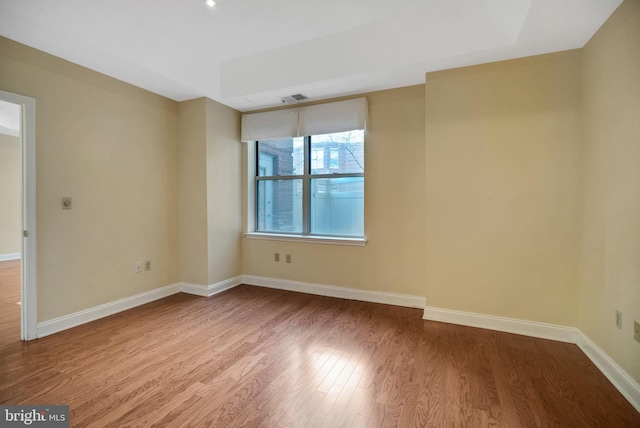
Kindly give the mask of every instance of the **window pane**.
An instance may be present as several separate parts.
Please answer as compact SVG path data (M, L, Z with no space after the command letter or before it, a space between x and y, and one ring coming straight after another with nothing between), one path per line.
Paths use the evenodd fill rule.
M311 180L310 217L311 234L353 236L364 237L364 177L345 177L343 178L324 178Z
M302 179L291 179L289 180L258 180L257 187L257 230L263 232L302 233Z
M311 166L312 170L314 170L324 168L324 149L323 147L317 148L317 147L311 150Z
M340 165L339 164L339 158L340 152L339 148L330 148L330 162L329 167L332 169L339 169Z
M304 169L303 160L303 154L304 138L289 138L285 139L262 141L258 142L258 167L257 176L278 176L299 175L303 174Z
M364 130L353 131L311 136L311 149L312 157L311 174L364 173Z

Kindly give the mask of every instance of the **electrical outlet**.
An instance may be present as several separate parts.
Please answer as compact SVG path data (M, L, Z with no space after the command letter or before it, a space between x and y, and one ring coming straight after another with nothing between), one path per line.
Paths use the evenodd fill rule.
M634 321L634 339L639 342L640 342L640 323L639 323L636 321Z
M292 259L291 254L286 254L286 263L291 263L292 261Z
M151 269L151 261L149 260L150 261L145 261L144 264L144 270L146 271L150 271Z
M619 329L621 330L622 328L622 315L621 311L617 310L615 312L615 326Z
M139 261L135 263L135 270L134 268L135 273L139 273L142 272L143 268L143 263L140 261Z
M280 260L280 254L276 252L275 254L274 252L274 260L275 262L279 262Z

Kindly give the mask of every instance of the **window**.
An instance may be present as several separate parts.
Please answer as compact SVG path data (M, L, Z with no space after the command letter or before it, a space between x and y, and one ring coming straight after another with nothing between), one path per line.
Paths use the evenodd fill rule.
M313 148L311 152L311 168L315 170L324 168L324 148L322 147L320 148Z
M257 239L303 240L344 245L365 245L364 228L364 130L367 122L368 110L366 97L308 105L292 108L242 114L240 141L251 144L249 152L250 171L255 171L254 180L248 183L250 199L246 205L252 209L248 213L247 236Z
M351 131L301 137L256 141L256 231L260 232L338 237L364 237L364 130Z
M328 166L332 169L339 169L339 148L335 147L337 148L330 148L330 166Z

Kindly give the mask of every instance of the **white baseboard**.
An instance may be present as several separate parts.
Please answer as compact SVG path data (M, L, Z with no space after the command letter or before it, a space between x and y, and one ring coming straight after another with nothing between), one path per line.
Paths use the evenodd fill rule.
M573 327L569 327L530 321L492 316L482 314L451 310L432 307L425 307L424 312L423 319L480 328L505 332L575 344L577 341L577 329Z
M227 290L235 287L242 284L242 276L231 278L208 286L198 285L199 284L181 283L180 286L180 291L186 293L204 297L210 297L214 295Z
M0 254L0 262L5 261L17 260L21 259L21 253L17 252L19 253L14 253Z
M180 283L174 284L122 299L64 316L37 324L37 337L40 338L102 318L157 300L182 292L205 297L209 297L216 294L241 284L241 277L236 277L218 283L207 286L203 286L194 284Z
M242 283L251 285L317 295L369 302L424 309L427 300L423 297L367 290L363 290L334 286L262 277L247 275L242 276Z
M578 330L577 340L577 344L584 353L621 393L634 407L640 413L640 385L633 379L599 347L580 330Z
M505 332L575 344L580 348L583 352L635 408L640 412L640 385L632 378L600 348L580 330L576 328L508 318L430 307L425 307L423 319Z
M172 295L180 292L180 283L167 286L98 306L37 324L37 337L40 338L102 318Z
M44 322L37 324L37 337L40 338L102 318L181 292L208 297L242 284L299 292L324 296L424 309L423 319L481 328L576 344L632 405L640 412L640 385L632 378L600 348L580 330L575 328L543 323L431 307L427 307L425 298L416 296L356 289L245 275L226 280L207 286L185 283L174 284Z

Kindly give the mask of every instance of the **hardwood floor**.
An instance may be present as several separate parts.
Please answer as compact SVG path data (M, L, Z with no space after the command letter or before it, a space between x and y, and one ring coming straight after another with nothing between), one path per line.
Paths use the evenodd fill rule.
M0 346L7 343L14 342L20 338L20 307L21 293L20 272L21 260L13 260L9 261L0 261Z
M640 416L575 345L421 320L421 310L306 295L243 285L208 299L180 294L101 320L28 343L2 338L0 352L0 404L70 404L72 426L83 427L388 427L640 427Z

